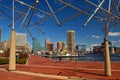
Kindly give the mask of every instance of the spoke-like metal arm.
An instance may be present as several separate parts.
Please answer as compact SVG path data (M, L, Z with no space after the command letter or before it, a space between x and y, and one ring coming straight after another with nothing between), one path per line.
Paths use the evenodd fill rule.
M14 9L15 11L14 6L14 0L12 2L12 10L13 8L12 13L12 29L14 29L14 14L15 12Z
M35 9L38 3L35 1L34 6L33 4L34 8L31 13L30 17L27 24L27 26L28 28L31 21L35 11Z
M22 15L18 15L18 16L15 20L15 22L22 17L20 16ZM12 23L12 22L7 26L10 27L11 27Z
M116 8L118 14L120 17L120 0L119 0Z
M68 6L78 11L87 15L90 15L88 13L72 5L64 1L60 0L58 0L59 2Z
M109 13L106 21L106 22L104 26L105 32L105 38L109 37L108 36L109 28L109 26L110 14ZM114 7L112 6L111 8L111 0L109 0L108 12L110 13L112 8ZM114 3L113 2L113 4L114 4Z
M0 6L7 9L12 11L12 9L4 5L0 4ZM15 12L20 14L25 15L24 13L17 10L14 10Z
M27 10L26 10L21 13L17 12L18 14L17 18L15 18L15 22L21 18L23 17L21 16L26 16L25 12L26 13L29 11ZM9 27L13 24L11 23L7 26ZM29 9L29 8L28 7L28 9ZM17 9L16 8L16 10L17 10Z
M25 16L22 21L21 25L20 26L19 28L20 30L23 25L25 21L26 20L29 13L31 9L31 8L30 6Z
M47 15L49 15L49 13L37 8L35 8L35 7L28 4L19 0L14 0L17 2L21 4L32 8L38 10L38 11L43 13Z
M107 10L101 7L100 8L100 9L107 13L108 14L109 14L120 20L120 17L113 14ZM96 7L99 6L94 3L88 0L85 0L85 1L94 6Z
M0 14L1 13L8 17L8 18L12 19L12 17L10 16L2 10L0 10Z
M34 24L35 23L32 23L30 24L34 26L32 27L34 27L43 34L45 34L45 32L43 32L40 28L35 25Z
M35 25L38 25L50 17L62 10L66 7L68 6L66 5L62 7L55 11L54 14L50 14L38 22L35 23Z
M25 27L27 31L32 39L33 41L34 38L32 34L28 28L27 25L24 24Z
M49 8L55 19L58 25L61 26L61 24L54 12L48 1L49 0L45 0Z
M108 12L112 11L111 10L111 0L109 0Z
M32 34L28 28L26 24L24 24L25 27L30 36L31 36L32 40L34 39L33 35ZM43 34L45 34L43 31L32 23L31 23L37 30L38 28L38 32L39 31Z
M19 16L16 19L15 21L16 21L21 18L22 16L25 16L22 22L22 25L24 25L26 29L28 32L33 40L34 37L32 36L32 34L29 29L27 28L27 25L24 22L25 21L31 9L31 7L28 8L29 9L24 11L25 13L22 13L26 15L19 14ZM34 25L34 23L31 22L30 25L33 25L33 27L34 27L39 30L38 31L40 31L42 34L45 34L45 32L43 32L40 28L35 25ZM9 26L12 25L12 23ZM26 13L26 14L25 13ZM20 27L19 27L20 28Z
M82 14L81 12L78 13L68 18L61 21L62 24L69 21L78 16Z
M103 4L105 0L103 0L98 6L94 12L88 19L83 26L85 27L88 23L93 17L102 5Z

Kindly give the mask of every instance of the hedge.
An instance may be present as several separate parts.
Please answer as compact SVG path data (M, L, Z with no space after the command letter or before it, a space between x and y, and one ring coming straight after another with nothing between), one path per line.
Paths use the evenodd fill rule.
M7 58L0 58L0 65L3 64L8 64L9 63L9 59Z
M19 58L21 59L17 59L16 62L18 64L25 64L27 59L25 58Z
M9 59L7 58L0 58L0 65L5 64L9 64ZM16 59L16 63L19 64L25 64L27 59L25 58L18 58L20 59Z

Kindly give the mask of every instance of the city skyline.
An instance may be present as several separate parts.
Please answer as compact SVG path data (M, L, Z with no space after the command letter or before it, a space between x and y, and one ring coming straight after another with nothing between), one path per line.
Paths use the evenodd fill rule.
M103 30L102 30L104 26L104 22L99 23L96 19L92 19L88 24L86 28L83 27L83 25L88 18L88 15L86 18L86 15L82 14L84 15L80 15L73 19L65 23L60 27L57 24L53 16L49 18L49 19L42 23L43 24L38 25L39 28L45 32L45 34L40 33L39 31L35 29L31 24L29 27L29 28L31 32L34 37L38 37L40 40L40 45L41 43L43 47L44 45L45 39L48 38L50 39L50 41L56 44L58 41L62 41L66 43L67 45L67 31L70 30L74 30L75 32L75 45L79 44L82 45L87 45L87 48L90 48L95 45L99 45L103 42L104 38L104 34ZM10 38L11 31L11 27L8 27L8 24L10 24L12 20L5 16L6 15L1 14L0 17L1 17L0 22L1 20L0 26L2 29L2 41L7 40ZM113 46L119 46L120 48L120 25L116 26L118 27L114 27L110 29L108 40L112 42L113 44ZM65 16L66 18L73 15L74 14L79 12L75 10L70 7L68 7L59 13L55 15L59 18L57 19L64 19ZM31 37L25 29L23 25L21 29L18 29L21 24L18 23L20 22L16 22L15 25L15 29L17 33L26 33L27 35L27 39L30 45L32 45L32 41ZM51 7L55 10L54 11L58 9L58 8L59 7L63 6L63 5L57 2L55 2L50 0L49 2L53 2L57 4L51 5L53 6ZM43 18L47 15L37 12L36 10L35 14L42 18ZM11 11L10 11L1 7L0 10L2 10L11 14L12 16ZM10 6L11 8L12 4L11 1L7 1L7 2L6 6ZM50 13L49 8L46 6L45 5L45 3L41 2L45 7L49 13ZM35 17L36 18L33 18L32 22L39 21L39 19ZM91 14L95 9L95 7L89 5L91 8L93 7L93 11L89 13ZM31 4L32 0L29 1L31 2L27 2L23 0L23 2L25 2L29 4ZM18 3L20 6L16 7L18 8L22 6L21 5L17 2L15 2L17 6ZM0 4L5 4L5 1L4 1ZM81 6L77 6L80 8L81 8ZM59 6L57 8L56 5L57 5ZM4 17L4 20L1 18ZM80 2L79 0L77 1ZM93 2L95 2L94 0ZM82 4L81 2L80 4ZM43 8L42 10L44 10ZM18 24L20 25L17 25Z

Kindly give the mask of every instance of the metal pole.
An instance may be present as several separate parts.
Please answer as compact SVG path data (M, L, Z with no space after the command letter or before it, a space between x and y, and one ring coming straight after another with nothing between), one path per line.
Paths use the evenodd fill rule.
M62 24L69 21L74 18L82 14L81 12L78 13L72 16L61 21L61 25Z
M12 19L13 17L12 22L13 22L12 29L14 29L14 0L12 1L13 5L12 3L13 7L13 8L12 12L13 10L12 15Z
M108 37L108 32L109 22L110 14L108 14L108 17L106 21L105 26L106 27L105 30L105 37L104 42L105 48L104 46L105 50L105 64L104 67L105 65L105 70L104 71L106 76L111 76L111 69L110 56L109 48ZM108 12L110 13L111 7L111 0L109 0Z
M38 10L38 11L43 13L47 15L49 15L49 13L37 8L35 8L35 7L28 4L19 0L14 0L21 4L32 8ZM40 1L37 0L36 2L38 3Z
M31 9L31 7L30 7L27 12L19 28L20 30L23 25Z
M49 8L55 19L58 25L61 26L61 24L54 12L49 3L47 0L45 0Z
M0 6L7 9L12 11L12 9L4 5L0 4ZM16 12L20 14L25 15L24 13L17 10L13 10Z
M98 6L94 12L85 23L84 25L85 27L88 23L93 17L99 9L104 2L106 0L103 0Z
M107 13L108 14L109 14L120 20L120 17L115 15L110 12L107 12L109 11L103 8L101 6L100 9ZM88 0L85 0L85 1L94 6L97 7L99 5L97 5L92 2Z
M60 0L58 0L59 2L68 6L78 11L87 15L89 15L87 12L83 11L80 9L76 7L75 6L68 3L64 1Z
M13 7L12 18L13 18L12 21L13 22L12 27L12 31L10 41L10 50L9 63L9 69L7 70L11 71L16 70L16 36L15 38L16 34L14 27L14 0L13 1L13 5L12 3Z
M35 23L35 25L37 25L41 23L50 17L62 10L66 7L68 6L66 5L62 7L55 11L54 14L50 14L48 15L44 18L38 22Z
M111 0L109 0L109 6L108 11L110 14L111 6Z

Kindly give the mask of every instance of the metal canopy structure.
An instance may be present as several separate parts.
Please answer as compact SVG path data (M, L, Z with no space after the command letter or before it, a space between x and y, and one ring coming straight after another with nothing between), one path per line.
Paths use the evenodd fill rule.
M83 20L83 26L86 27L89 23L91 20L96 18L99 22L103 22L104 23L107 19L109 13L110 17L109 21L111 26L117 26L120 22L120 0L111 0L111 5L109 5L109 0L76 0L78 1L74 0L28 0L30 1L22 0L14 0L15 2L15 8L14 6L15 12L15 25L19 23L19 25L17 25L17 29L25 28L26 26L27 30L29 26L31 26L35 28L41 32L43 33L38 26L42 24L46 24L45 21L49 20L52 16L55 24L56 23L58 26L62 26L62 25L79 16L84 15L86 16L86 20ZM4 20L6 20L10 21L6 24L9 26L13 25L12 24L11 20L12 18L10 14L7 14L11 12L12 12L12 8L11 3L12 0L7 1L5 0L1 0L0 5L0 16L3 21L8 22ZM112 10L109 11L108 8L112 6L113 7ZM8 4L4 4L7 2L8 2ZM61 16L59 15L63 15L63 17ZM74 12L74 13L71 12L75 11ZM70 13L72 14L69 14Z
M37 27L46 21L50 18L53 17L53 18L58 26L62 26L62 25L79 16L83 14L83 15L87 16L88 20L86 21L85 19L83 23L84 23L83 26L87 26L88 23L89 25L90 20L94 18L98 19L98 21L104 22L107 18L107 14L111 15L110 16L110 24L112 21L112 25L116 25L120 23L120 1L118 0L112 0L111 3L111 4L113 7L111 11L108 11L109 6L109 1L107 0L95 0L97 1L91 0L58 0L31 0L27 1L23 0L14 0L15 2L15 23L18 23L19 21L19 28L20 30L23 26L28 28L29 26L33 26L33 25ZM12 19L11 15L7 13L10 12L12 9L11 4L8 4L12 1L11 0L7 1L8 3L7 5L5 4L6 0L1 0L0 4L1 10L0 8L1 18L7 17L7 19ZM63 14L63 12L61 12L65 10L67 10L72 13L72 10L76 11L76 13L69 15L70 14L68 13ZM66 17L64 18L58 15L63 15ZM12 23L9 23L8 26L11 26ZM36 21L34 19L35 17Z

